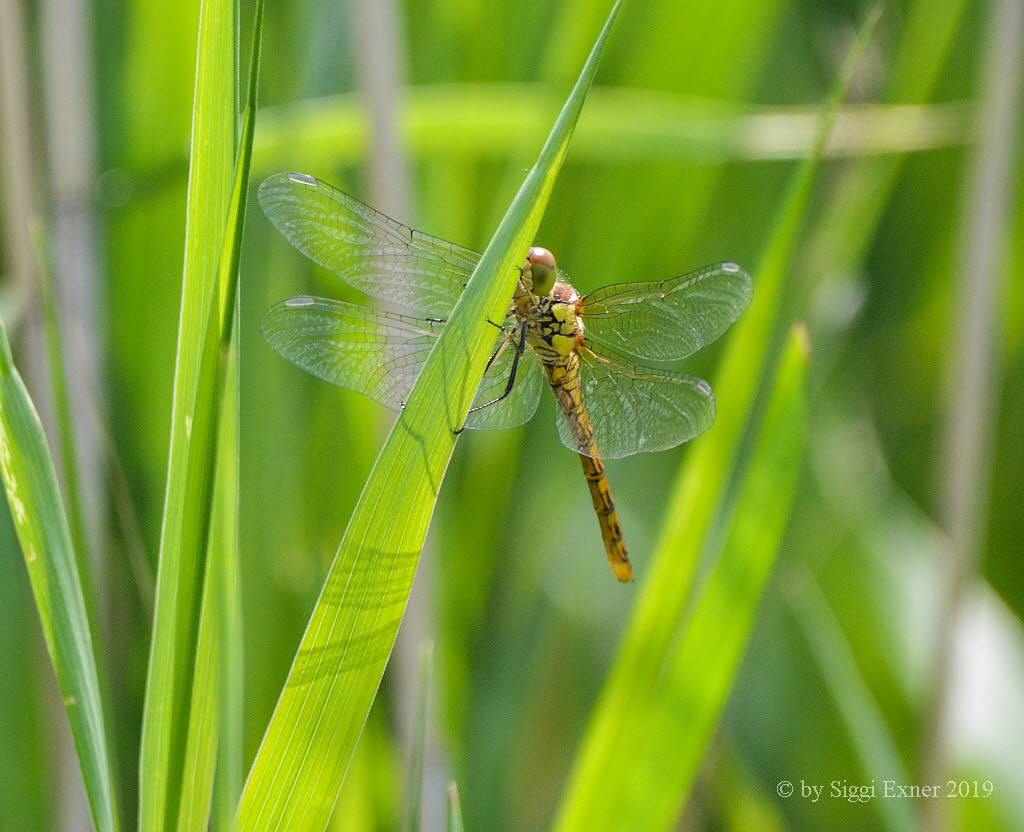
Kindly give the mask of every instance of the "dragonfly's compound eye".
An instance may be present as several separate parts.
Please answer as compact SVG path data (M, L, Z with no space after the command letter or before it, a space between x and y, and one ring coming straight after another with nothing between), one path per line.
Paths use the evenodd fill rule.
M529 250L528 259L533 266L540 264L551 269L556 269L556 262L554 256L550 250L542 247L534 246Z
M550 293L554 285L557 274L557 268L554 256L548 249L535 246L530 249L527 259L532 276L532 290L535 295L542 297Z

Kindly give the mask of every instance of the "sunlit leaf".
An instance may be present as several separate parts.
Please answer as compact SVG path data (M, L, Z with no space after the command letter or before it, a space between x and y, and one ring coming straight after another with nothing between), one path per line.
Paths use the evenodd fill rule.
M155 614L149 658L140 756L139 827L161 830L177 823L183 789L194 772L185 770L190 705L196 668L207 539L212 498L217 435L218 381L223 382L221 335L233 313L219 266L222 262L235 166L236 77L235 6L231 0L203 0L200 16L186 226L186 242L168 468L158 568ZM201 674L212 672L205 664L198 669Z
M285 829L321 829L325 825L394 642L433 508L457 437L485 367L493 337L490 321L503 319L522 262L538 226L618 8L616 3L538 158L495 233L417 381L374 466L333 563L243 791L237 819L239 830Z

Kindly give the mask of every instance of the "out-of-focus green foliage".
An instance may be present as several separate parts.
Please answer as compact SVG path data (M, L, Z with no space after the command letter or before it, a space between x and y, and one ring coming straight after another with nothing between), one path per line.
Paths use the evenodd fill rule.
M945 433L973 163L987 89L982 68L998 1L895 0L887 2L815 182L808 222L794 240L785 319L805 321L810 335L804 460L773 576L767 580L748 648L684 809L683 828L853 830L917 822L926 800L834 797L830 790L893 779L924 785L939 599L943 596ZM549 829L640 589L658 573L651 567L681 465L701 446L611 462L608 473L638 575L637 586L619 586L607 575L600 536L578 463L556 440L550 400L526 427L499 433L466 431L451 458L427 539L426 633L411 633L412 655L424 635L436 642L432 713L424 757L423 830L446 823L446 783L457 781L465 829ZM665 278L709 262L735 259L753 273L796 166L810 150L814 119L868 3L817 0L659 0L625 4L536 240L552 249L581 293L613 281ZM95 0L87 3L95 109L59 99L49 79L45 4L24 4L33 145L56 111L88 119L99 144L93 187L73 203L96 218L102 244L97 295L103 389L95 391L110 433L106 472L82 491L99 509L96 642L110 673L110 708L123 818L136 817L141 712L152 623L144 592L159 549L181 292L198 1L174 9L153 0ZM366 302L287 245L258 211L250 210L241 258L240 311L239 489L239 553L245 673L240 771L251 765L335 552L393 418L373 403L303 375L261 342L258 321L272 303L303 292ZM412 197L396 218L480 251L493 236L609 9L607 0L396 1L398 71L409 85L395 101ZM1019 507L1024 470L1024 305L1024 221L1018 134L1009 173L1008 231L1000 246L995 385L981 560L961 616L962 674L951 689L948 777L994 784L990 797L941 800L952 830L1024 828L1024 633L1024 524ZM377 143L364 84L366 32L355 3L284 0L268 7L252 181L282 170L305 170L372 202ZM66 727L16 539L9 526L0 534L2 627L0 700L0 759L20 761L0 774L0 805L13 828L54 829L76 770L63 770L51 738ZM399 652L386 675L337 802L332 829L396 829L403 822L416 685ZM42 405L47 387L29 324L12 330L15 360ZM10 263L19 238L7 198L0 204L1 262ZM729 334L683 367L714 380ZM55 146L40 152L37 194L47 208ZM4 287L4 318L27 321L18 289ZM679 649L709 624L691 618L679 632ZM147 552L140 567L130 557L134 524ZM710 586L712 564L698 562L695 585ZM242 5L242 43L247 43L253 9ZM819 800L801 796L802 783L825 787Z

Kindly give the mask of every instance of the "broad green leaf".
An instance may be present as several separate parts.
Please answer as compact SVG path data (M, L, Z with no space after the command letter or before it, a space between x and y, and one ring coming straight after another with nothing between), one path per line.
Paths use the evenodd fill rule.
M226 307L226 288L219 282L234 165L236 102L235 9L232 0L201 0L187 207L185 256L166 492L160 542L154 626L149 658L140 757L139 826L151 831L175 826L181 802L193 676L195 669L207 539L214 472L218 375L223 376L220 345L223 326L211 326L212 321L230 320L231 307Z
M492 321L503 317L522 262L535 234L620 3L616 2L539 156L494 235L424 367L375 464L330 569L244 789L237 817L239 830L288 829L321 829L325 826L394 642L434 505L460 429L468 411L493 342Z
M12 517L21 544L46 641L71 727L94 824L97 830L118 830L120 826L112 753L108 743L92 635L68 520L63 508L54 467L39 418L12 359L5 328L0 323L0 466Z
M393 743L393 737L383 716L384 709L377 705L375 716L371 714L353 755L327 830L331 832L346 832L363 829L399 829L402 821L401 785L404 775L404 761L398 760L398 750Z
M731 646L733 653L719 656L719 676L698 692L685 687L688 672L703 673L703 665L685 668L686 650L700 651L693 632L704 632L699 610L717 602L709 584L690 607L695 580L702 557L712 559L721 552L716 574L729 575L744 552L728 546L746 528L743 512L765 511L772 517L790 500L781 482L777 501L734 509L756 472L757 458L743 452L760 419L759 391L767 388L778 354L774 334L786 320L782 307L792 252L808 206L811 187L841 96L878 16L877 9L869 15L845 63L820 120L814 151L797 170L758 269L754 271L754 299L732 334L714 388L718 401L718 418L712 430L698 442L681 473L669 502L659 545L619 653L586 732L556 825L560 832L593 828L596 822L611 823L612 828L666 829L673 823L691 785L700 758L725 699L745 641L746 629ZM647 717L674 704L691 709L703 722L675 719L662 732L651 732L648 746L637 739L651 728ZM738 622L749 622L760 596L761 583L756 581L731 611ZM782 527L767 549L751 549L752 569L771 566ZM710 690L715 701L679 701L679 695L703 696ZM650 793L652 782L661 782L664 791L654 798ZM681 689L670 686L671 673L680 673ZM667 781L666 753L676 766ZM608 786L613 771L615 788Z

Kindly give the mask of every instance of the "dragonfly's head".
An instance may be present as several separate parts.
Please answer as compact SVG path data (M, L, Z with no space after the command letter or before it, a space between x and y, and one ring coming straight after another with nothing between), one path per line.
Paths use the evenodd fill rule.
M527 271L532 281L532 293L539 297L545 297L552 291L557 277L557 268L554 256L547 248L533 246L529 251L524 269L524 278Z

